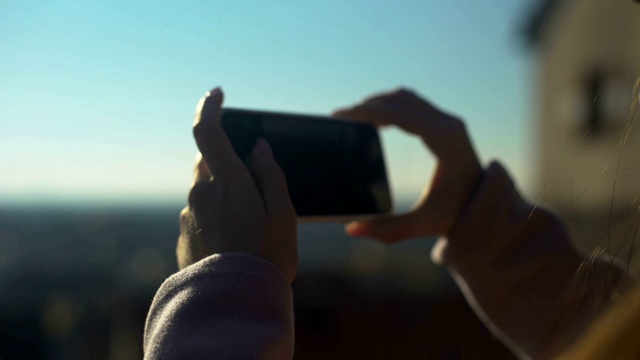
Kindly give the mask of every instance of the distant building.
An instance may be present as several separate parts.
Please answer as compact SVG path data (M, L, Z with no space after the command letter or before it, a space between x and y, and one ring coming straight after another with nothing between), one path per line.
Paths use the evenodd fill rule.
M537 2L539 8L529 15L525 29L526 40L537 56L536 82L535 128L537 139L537 162L535 171L538 199L565 219L576 242L585 249L592 249L596 243L605 246L611 243L611 252L626 260L634 237L640 237L638 226L640 218L640 121L635 123L640 117L639 92L633 93L635 80L640 77L640 2L631 0L546 0ZM634 269L640 269L640 250L635 253Z

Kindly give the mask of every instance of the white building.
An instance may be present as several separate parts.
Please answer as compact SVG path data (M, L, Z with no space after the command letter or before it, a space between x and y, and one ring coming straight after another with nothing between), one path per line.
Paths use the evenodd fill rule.
M640 76L640 2L631 0L545 0L539 2L540 9L529 19L526 30L527 38L537 57L536 82L535 129L537 133L537 193L541 203L553 209L566 221L577 244L585 250L592 249L597 243L626 260L634 237L640 238L638 227L640 219L640 122L634 122L640 118L639 92L634 93L634 83ZM634 271L640 270L640 248L633 262Z

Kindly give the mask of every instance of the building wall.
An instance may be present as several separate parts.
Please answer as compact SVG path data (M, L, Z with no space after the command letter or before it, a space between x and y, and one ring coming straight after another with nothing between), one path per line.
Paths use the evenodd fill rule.
M628 132L629 126L639 115L629 116L631 105L638 104L638 94L632 95L634 82L640 75L640 4L630 0L564 0L548 19L541 40L537 73L538 89L538 121L535 125L538 130L538 170L537 192L539 201L558 212L569 224L570 229L579 246L588 251L599 243L620 256L626 257L639 219L637 210L640 204L640 122ZM594 109L599 109L599 126L593 126Z

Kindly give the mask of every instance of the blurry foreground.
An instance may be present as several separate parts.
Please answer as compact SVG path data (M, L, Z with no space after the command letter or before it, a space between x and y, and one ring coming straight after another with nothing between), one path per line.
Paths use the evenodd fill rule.
M0 359L138 359L142 357L142 337L145 317L153 296L163 279L177 270L174 255L175 243L178 233L177 216L180 206L94 209L78 207L1 209L0 217ZM360 358L373 359L511 359L510 353L490 335L471 311L444 269L431 264L429 253L433 240L416 240L393 246L346 238L340 224L312 224L299 226L301 271L294 285L296 313L296 359Z

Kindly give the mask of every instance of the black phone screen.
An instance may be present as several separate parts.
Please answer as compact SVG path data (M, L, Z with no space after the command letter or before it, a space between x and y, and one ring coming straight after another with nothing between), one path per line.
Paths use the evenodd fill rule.
M290 195L298 216L341 216L383 213L391 211L391 201L381 145L376 127L366 124L349 122L328 118L231 109L223 109L221 124L239 157L250 167L250 154L258 139L263 137L271 146L276 160L282 168L286 176Z

